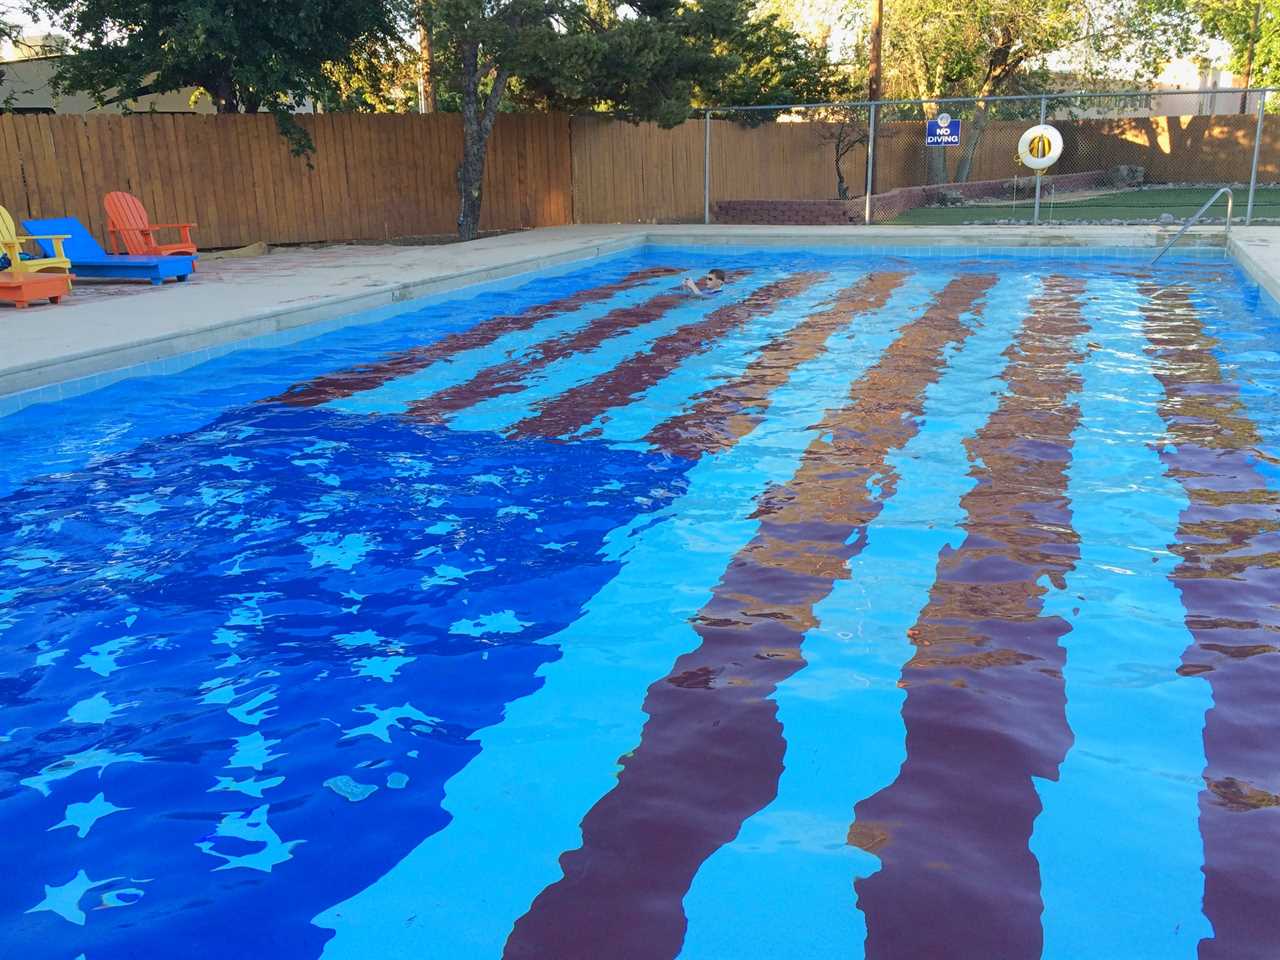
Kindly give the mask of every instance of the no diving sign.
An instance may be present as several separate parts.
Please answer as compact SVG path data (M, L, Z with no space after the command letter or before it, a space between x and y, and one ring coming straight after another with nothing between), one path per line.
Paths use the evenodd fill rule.
M925 146L956 146L960 145L961 127L961 120L953 119L949 114L941 113L934 119L926 120L926 129Z

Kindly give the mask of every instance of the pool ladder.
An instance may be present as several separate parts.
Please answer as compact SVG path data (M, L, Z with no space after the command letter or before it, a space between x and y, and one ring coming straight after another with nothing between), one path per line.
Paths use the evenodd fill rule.
M1192 227L1223 194L1227 194L1227 209L1225 231L1224 237L1229 240L1233 202L1233 194L1230 187L1222 187L1193 215L1187 221L1173 238L1167 242L1150 263L1153 265Z

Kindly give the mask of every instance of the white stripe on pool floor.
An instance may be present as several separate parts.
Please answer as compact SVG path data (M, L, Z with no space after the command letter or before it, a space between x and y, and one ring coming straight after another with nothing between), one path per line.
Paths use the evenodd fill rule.
M559 853L581 844L581 815L616 783L619 757L636 744L645 718L641 705L648 686L699 640L687 620L705 604L729 561L754 536L759 524L748 518L761 491L792 476L800 456L814 436L815 407L837 396L875 361L909 315L891 305L859 326L845 355L825 355L802 367L776 395L769 419L726 454L705 458L690 470L688 491L660 519L646 517L608 537L608 549L625 560L622 571L591 600L579 621L546 642L560 644L563 657L538 670L546 683L537 693L509 705L504 721L477 734L483 751L446 784L445 809L455 818L445 829L426 839L391 871L362 892L316 917L315 924L336 931L324 954L327 959L409 956L450 960L498 956L513 925L542 888L559 878ZM672 557L681 557L681 582L672 583ZM947 276L922 281L940 290Z
M1206 678L1178 676L1182 653L1192 642L1179 592L1167 578L1178 558L1170 551L1186 499L1178 483L1166 475L1157 450L1167 431L1156 407L1164 392L1152 372L1139 310L1143 300L1131 279L1091 279L1084 312L1100 345L1083 367L1082 424L1077 433L1068 489L1082 553L1063 593L1048 598L1045 614L1058 613L1074 626L1064 638L1067 718L1076 739L1055 782L1036 781L1044 805L1030 842L1041 864L1046 960L1102 956L1141 960L1194 959L1199 939L1213 934L1201 910L1203 846L1198 825L1198 802L1205 759L1201 728L1212 697Z
M974 485L963 441L982 426L1006 390L999 376L1006 363L1003 354L1039 284L1021 275L1002 278L986 297L981 326L959 352L952 350L943 376L927 389L923 430L889 460L900 474L896 493L868 529L868 545L852 562L850 579L837 581L832 593L814 609L820 626L807 634L801 651L808 665L780 685L775 696L787 746L777 800L746 822L738 838L707 859L684 900L689 925L681 960L719 960L731 957L784 957L795 960L861 957L866 930L855 905L853 879L878 870L879 860L846 842L855 802L893 781L905 756L901 690L897 686L903 664L916 650L905 636L929 597L940 548L962 541L960 498Z

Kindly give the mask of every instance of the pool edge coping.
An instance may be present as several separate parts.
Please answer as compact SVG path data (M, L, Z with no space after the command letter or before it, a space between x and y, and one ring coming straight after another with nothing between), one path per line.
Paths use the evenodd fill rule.
M248 345L254 339L296 331L299 340L318 335L332 327L374 322L401 311L403 304L464 288L624 252L641 246L761 246L812 245L873 248L886 253L950 255L957 251L980 256L983 252L1044 250L1063 257L1073 251L1092 250L1096 256L1156 246L1165 240L1162 230L1149 228L1141 233L1142 245L1118 243L1112 230L1096 236L1090 232L1067 235L1030 231L996 238L990 233L938 232L925 228L879 229L869 237L865 228L763 227L681 225L625 225L590 228L578 244L557 251L519 256L497 264L468 267L438 276L393 283L357 293L334 295L305 305L277 306L192 330L177 331L0 370L0 418L32 405L80 395L129 377L177 372ZM1222 257L1235 262L1280 309L1280 269L1272 270L1236 232L1221 246L1214 230L1193 233L1196 247L1219 251Z
M1261 292L1270 299L1272 308L1280 312L1280 274L1262 261L1257 250L1240 240L1237 233L1226 242L1225 252L1228 259L1236 263L1249 278L1259 286Z
M465 268L449 274L394 283L358 293L337 295L304 305L275 307L192 330L140 338L106 348L65 355L52 360L0 369L0 418L32 405L80 395L133 376L177 372L248 345L255 339L297 330L300 340L326 332L326 324L334 327L375 322L398 313L408 302L622 252L647 243L643 235L594 238L577 248L517 258L498 265Z

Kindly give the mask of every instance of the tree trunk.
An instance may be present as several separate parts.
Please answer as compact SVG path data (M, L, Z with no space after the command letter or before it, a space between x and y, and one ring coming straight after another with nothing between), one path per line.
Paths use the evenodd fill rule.
M972 165L976 150L986 126L989 124L990 116L987 101L981 99L975 102L974 116L969 125L969 132L962 148L961 156L958 162L954 176L956 182L967 182L971 174Z
M478 126L464 122L464 142L463 159L458 169L457 176L461 205L458 221L458 234L460 240L466 241L476 239L482 204L482 186L487 142L479 136Z
M417 7L418 15L419 46L420 96L419 113L438 113L438 99L434 81L435 73L434 50L428 6L428 0L419 0Z
M240 112L240 105L235 87L229 77L220 77L203 85L210 94L215 106L216 112L222 114L234 114Z
M458 239L465 241L476 239L482 206L482 187L488 141L506 85L508 74L505 69L489 67L482 71L478 61L479 54L478 43L463 44L461 51L462 81L463 157L456 174L460 200L460 213L458 219ZM482 98L479 88L482 73L493 71L493 81L490 93Z
M945 147L927 147L928 152L926 158L926 175L927 183L931 185L949 183Z
M1239 113L1243 115L1247 112L1248 89L1251 85L1255 52L1255 48L1259 38L1258 34L1262 7L1262 0L1257 0L1255 7L1249 41L1246 53L1242 86L1246 92L1241 92Z
M869 56L868 61L868 101L879 101L882 93L881 78L881 67L883 0L870 0Z
M931 185L944 183L948 182L946 147L932 147L926 146L926 183ZM939 111L937 103L924 103L923 108L926 121L935 118Z

